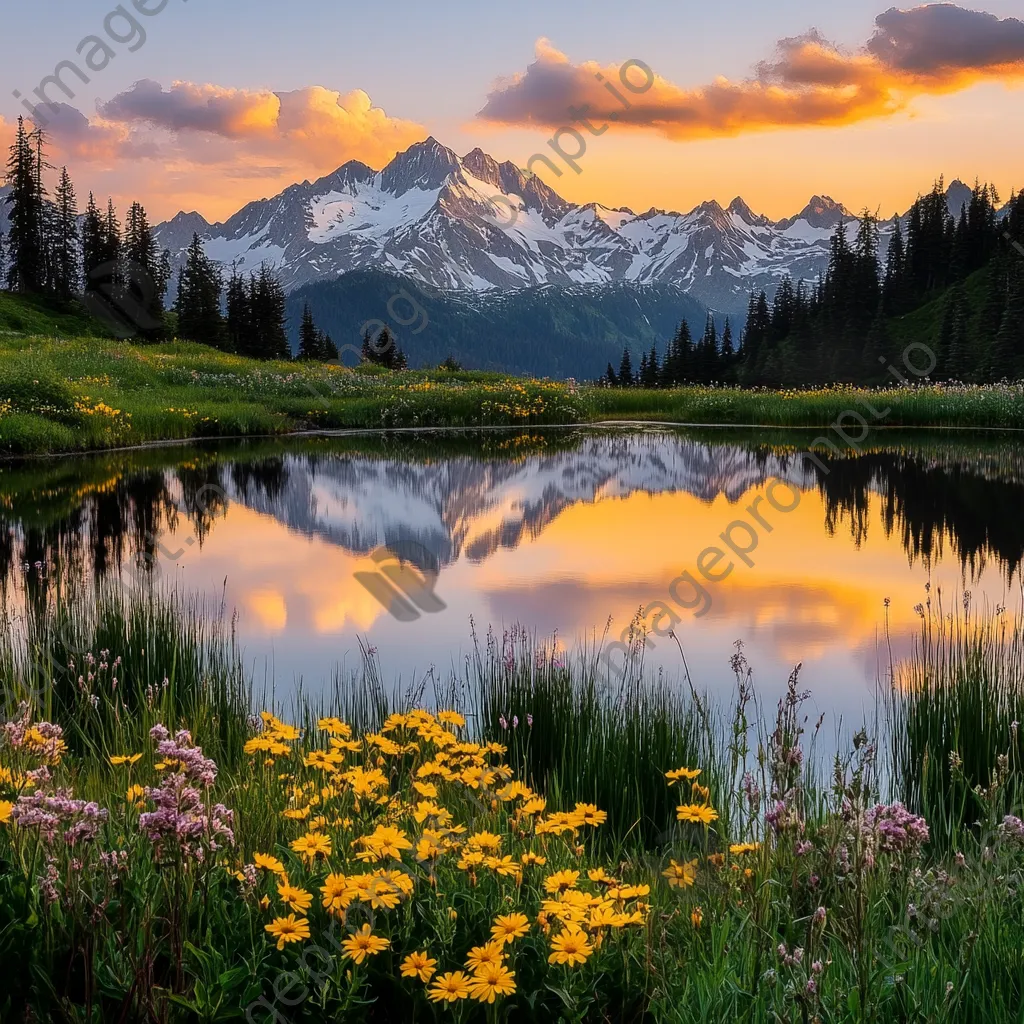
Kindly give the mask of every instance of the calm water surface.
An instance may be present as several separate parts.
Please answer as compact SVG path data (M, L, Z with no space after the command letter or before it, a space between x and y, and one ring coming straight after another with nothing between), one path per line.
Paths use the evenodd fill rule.
M280 695L327 686L336 665L358 668L360 641L377 650L385 679L410 683L431 669L443 676L472 651L472 636L521 624L563 648L607 634L614 642L641 607L651 627L677 626L696 686L725 694L733 683L728 659L741 639L763 694L774 695L797 662L819 709L857 718L873 704L876 680L886 678L890 645L896 656L908 651L919 629L922 602L959 610L965 591L976 608L1019 607L1024 530L1024 452L1016 438L878 434L873 448L812 463L796 455L814 435L648 430L326 438L158 449L0 466L0 577L6 607L16 613L70 575L93 587L103 577L138 575L224 601L256 678L272 677ZM651 668L680 679L680 655L673 642L653 635L645 657Z

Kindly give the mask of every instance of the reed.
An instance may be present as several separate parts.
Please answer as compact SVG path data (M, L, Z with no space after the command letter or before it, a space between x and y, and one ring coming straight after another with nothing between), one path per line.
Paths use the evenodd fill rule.
M888 724L892 740L892 773L895 790L906 803L929 820L934 841L949 849L962 839L963 829L985 826L992 815L1020 814L1024 791L1021 787L1021 769L1024 747L1019 723L1024 722L1024 620L1002 613L993 618L979 618L966 606L961 614L948 615L938 606L923 611L922 629L911 656L894 668Z

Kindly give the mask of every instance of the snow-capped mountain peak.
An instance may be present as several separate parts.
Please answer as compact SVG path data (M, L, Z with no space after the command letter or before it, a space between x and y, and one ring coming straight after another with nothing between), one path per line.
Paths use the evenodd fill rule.
M432 136L423 142L415 144L388 164L381 173L379 186L381 191L399 197L412 189L427 191L440 189L449 178L462 170L462 164L458 156L451 150L443 146Z
M288 289L358 269L375 269L409 276L433 287L475 293L543 285L670 284L686 289L693 297L718 311L742 311L752 290L766 289L771 294L783 278L815 280L827 266L829 234L853 217L845 207L828 196L815 195L798 215L776 222L755 212L738 196L725 208L712 199L685 213L654 209L638 214L626 207L570 203L535 175L527 175L511 161L499 162L478 147L462 158L431 136L398 155L379 172L354 160L318 180L290 186L275 197L250 203L223 224L209 225L200 215L183 213L155 229L158 240L179 263L194 231L200 235L211 258L246 272L269 260ZM959 209L966 186L954 181L948 193ZM883 243L890 229L882 225Z

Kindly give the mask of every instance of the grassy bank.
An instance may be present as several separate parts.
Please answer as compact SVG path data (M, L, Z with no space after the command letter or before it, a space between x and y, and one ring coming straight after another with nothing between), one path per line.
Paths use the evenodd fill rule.
M861 731L825 778L815 757L796 674L775 713L761 710L742 656L735 658L736 698L732 708L709 708L697 689L674 691L644 682L640 637L624 679L601 678L591 651L567 658L516 631L482 639L465 678L448 680L434 693L391 691L369 651L358 679L336 681L329 698L255 716L230 636L198 606L125 594L43 608L0 631L0 679L12 718L0 733L0 1012L3 1021L585 1021L1017 1021L1024 996L1024 823L1005 814L1021 768L1009 745L966 728L949 740L965 768L964 783L984 782L969 815L921 819L919 803L941 808L943 795L896 739L888 757ZM1020 713L1019 662L998 635L965 622L963 643L924 632L915 670L929 688L901 687L890 703L890 722L955 720L980 698L956 680L967 671L1009 691L998 714ZM892 805L888 786L914 803ZM891 782L882 783L884 759L895 765ZM941 704L934 695L945 680L952 690ZM939 725L910 729L928 739Z
M52 334L0 334L0 455L46 454L195 438L271 435L314 429L503 426L583 423L608 419L825 428L847 410L858 410L872 426L1024 427L1024 389L1020 386L917 386L878 393L839 388L802 392L767 392L725 388L690 387L653 391L594 388L478 372L414 371L392 373L373 368L350 369L313 364L258 362L189 343L136 346L112 340L62 336L57 326ZM850 415L844 422L854 438L862 429Z

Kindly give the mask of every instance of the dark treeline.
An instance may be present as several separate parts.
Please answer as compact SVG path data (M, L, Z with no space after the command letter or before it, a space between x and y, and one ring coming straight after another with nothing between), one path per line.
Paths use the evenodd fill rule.
M609 364L601 381L612 387L662 388L694 383L733 383L736 379L738 365L730 319L726 318L720 340L714 318L709 313L703 336L695 343L687 321L682 321L660 360L655 344L648 352L642 353L639 366L633 367L630 349L624 349L618 372Z
M361 357L363 361L391 370L403 370L408 368L408 359L387 327L385 326L376 334L367 328L362 338ZM453 357L449 356L445 363L439 368L460 369Z
M938 380L984 381L1020 377L1024 368L1024 259L1010 243L1024 237L1024 196L1013 197L1002 217L997 214L999 198L994 187L977 183L955 219L949 211L941 178L930 193L916 201L903 224L897 217L883 265L878 258L879 230L876 218L864 212L851 242L841 226L831 238L828 271L814 287L783 281L770 305L764 293L751 297L741 350L740 383L773 386L831 381L892 382L886 366L891 363L903 368L899 349L909 341L930 347L936 364L930 376ZM931 302L938 302L939 313L908 335L896 326L901 319ZM917 365L928 365L927 353L922 351Z
M1024 254L1016 248L1024 239L1024 194L1012 197L1005 211L997 212L999 198L994 187L977 183L957 217L951 216L941 178L927 196L919 197L903 223L897 216L884 261L879 260L879 223L871 213L861 214L852 241L845 225L838 226L830 242L828 268L821 279L813 283L783 279L771 301L764 291L751 295L740 343L736 351L728 319L720 341L711 316L703 338L695 342L684 322L660 358L655 347L643 355L637 368L628 349L617 372L610 364L602 380L613 386L657 387L718 383L776 387L842 382L869 384L892 382L889 364L903 369L901 352L910 342L929 347L934 356L933 380L978 382L1024 377ZM925 366L932 361L922 348L915 366Z
M106 311L108 319L139 340L155 341L178 337L258 359L292 359L286 326L284 289L268 265L243 278L234 267L226 286L219 266L206 255L198 235L194 235L178 273L172 312L165 307L172 276L170 252L159 250L144 207L132 202L122 227L112 200L102 209L90 192L84 215L80 215L75 190L66 168L62 168L52 199L44 184L44 172L54 169L45 160L46 137L41 130L30 130L20 118L7 166L9 233L5 239L0 232L0 277L10 290L51 300L60 307L80 298L92 312ZM338 351L329 337L317 328L307 307L303 318L298 359L336 360Z
M123 313L129 310L140 337L150 341L164 336L164 299L170 277L170 256L158 249L145 209L137 202L130 205L123 228L111 199L102 210L90 192L84 216L79 214L77 194L66 167L62 168L52 198L44 185L44 172L53 169L46 159L46 138L41 130L30 131L20 118L7 165L6 180L11 189L6 199L10 227L6 239L0 236L0 277L12 291L49 298L62 307L76 297L102 296L103 301Z

